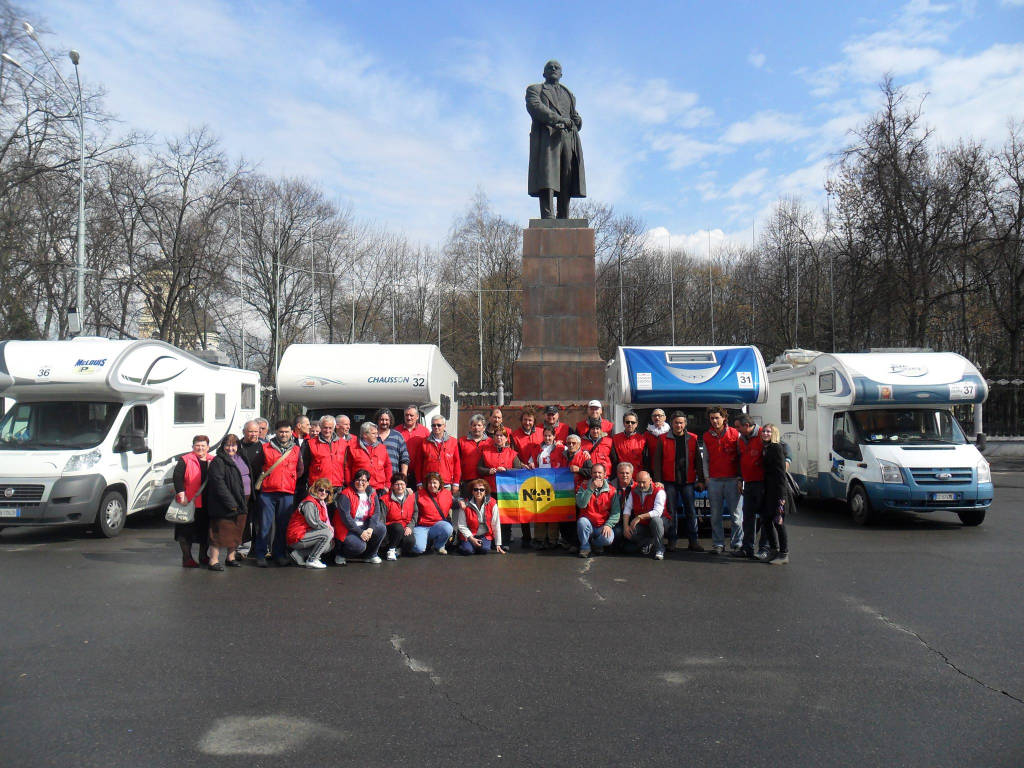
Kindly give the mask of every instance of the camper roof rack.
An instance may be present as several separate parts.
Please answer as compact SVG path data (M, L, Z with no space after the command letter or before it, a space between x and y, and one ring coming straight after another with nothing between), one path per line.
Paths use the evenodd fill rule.
M870 353L893 353L897 354L910 353L927 353L934 352L933 348L925 347L873 347L866 350Z

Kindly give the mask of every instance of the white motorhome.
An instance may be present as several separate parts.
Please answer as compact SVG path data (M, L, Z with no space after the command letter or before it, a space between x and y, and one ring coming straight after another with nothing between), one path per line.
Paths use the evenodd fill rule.
M980 525L994 496L989 464L965 436L952 412L953 405L982 403L987 395L987 384L976 367L959 354L927 352L880 352L836 354L789 350L769 367L770 395L767 403L752 410L763 421L777 424L792 454L791 475L813 497L846 501L857 524L868 524L877 512L896 510L921 512L950 511L957 513L964 525Z
M663 408L670 416L672 410L689 406L742 408L748 405L766 402L768 395L768 380L765 365L759 350L752 346L653 346L649 347L618 347L616 356L607 364L605 382L608 416L619 430L626 410L636 410L645 416L655 408Z
M448 421L447 431L451 435L458 435L458 376L435 345L391 344L292 344L283 354L278 370L277 387L280 401L301 405L312 420L324 415L346 414L352 419L352 434L357 433L360 424L381 408L388 408L395 412L397 425L402 422L402 409L411 404L417 405L426 424L437 413Z
M259 374L212 364L161 341L80 337L65 341L0 341L0 396L16 400L0 420L0 525L94 524L108 538L121 532L127 513L165 506L173 497L172 475L175 457L190 450L193 435L208 434L213 449L229 433L240 434L245 421L257 417Z

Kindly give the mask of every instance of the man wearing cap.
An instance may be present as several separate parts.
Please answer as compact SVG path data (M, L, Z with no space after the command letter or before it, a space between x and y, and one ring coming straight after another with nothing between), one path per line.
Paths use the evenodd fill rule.
M596 399L589 401L587 408L587 416L576 424L575 432L585 439L589 436L590 421L595 418L600 420L601 430L607 435L612 435L614 428L614 424L610 421L603 418L603 407L600 401Z
M760 432L760 428L748 413L740 417L739 437L740 471L743 484L743 538L741 548L732 553L734 557L754 557L756 520L764 498L764 481L765 475L763 461L764 444Z
M569 425L560 422L560 408L556 405L550 405L545 408L545 425L551 425L555 430L555 440L559 443L564 444L570 432Z
M606 435L602 428L602 422L598 417L590 420L587 433L582 436L582 448L589 453L593 464L605 466L605 477L610 477L613 473L612 469L614 465L612 459L612 439Z

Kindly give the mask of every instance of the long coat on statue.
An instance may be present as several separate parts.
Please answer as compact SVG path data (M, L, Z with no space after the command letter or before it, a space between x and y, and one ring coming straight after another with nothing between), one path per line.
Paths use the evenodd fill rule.
M543 189L553 189L556 193L560 191L560 157L563 142L571 142L574 170L572 177L575 183L570 193L572 197L586 197L585 175L582 148L578 132L582 125L582 120L576 110L576 99L569 90L559 84L555 85L568 95L570 105L568 114L560 113L557 106L549 97L550 86L541 83L528 86L526 93L526 107L533 120L530 139L528 194L537 198ZM553 126L559 122L570 122L576 125L576 130L564 131Z

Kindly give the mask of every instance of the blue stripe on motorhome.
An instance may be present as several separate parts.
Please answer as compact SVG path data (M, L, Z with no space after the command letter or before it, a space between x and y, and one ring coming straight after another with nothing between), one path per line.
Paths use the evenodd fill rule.
M917 384L884 384L865 377L854 377L854 404L859 405L940 403L947 404L956 404L981 403L986 399L988 389L986 382L978 376L971 374L964 377L959 383L973 384L975 388L974 398L954 399L950 396L950 384L923 385ZM883 388L888 390L889 397L882 397Z
M766 384L761 378L759 362L753 348L715 349L716 363L667 363L665 349L624 348L633 404L650 404L672 402L699 404L740 404L757 402ZM709 372L707 381L691 382L682 380L678 374L699 374L703 371ZM638 389L638 377L640 373L651 374L651 389ZM740 373L749 375L752 385L748 388L740 388L738 377Z

